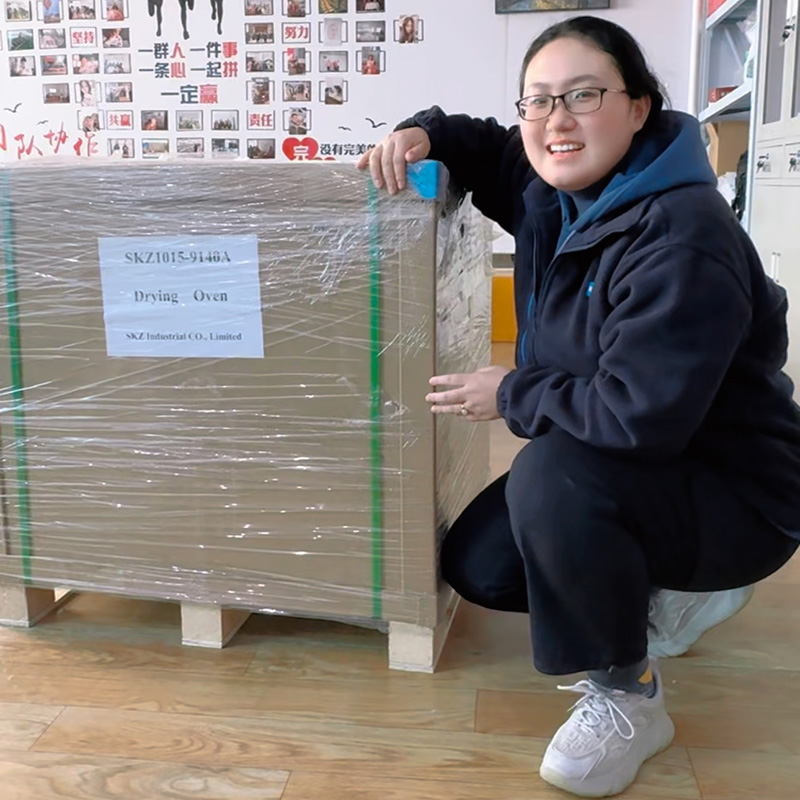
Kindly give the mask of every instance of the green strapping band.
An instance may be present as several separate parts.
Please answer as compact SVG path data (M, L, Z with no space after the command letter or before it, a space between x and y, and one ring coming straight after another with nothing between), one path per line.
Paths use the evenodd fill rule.
M370 433L371 443L372 561L372 614L375 619L382 619L383 561L383 510L381 440L381 379L380 368L381 340L381 294L379 218L378 192L371 180L367 178L368 192L369 271L370 315Z
M14 235L11 204L10 170L0 170L0 204L2 208L2 238L3 242L6 286L6 302L14 427L14 449L16 460L16 468L19 526L23 578L27 585L32 582L30 502L24 409L24 397L20 339L19 309L13 239Z

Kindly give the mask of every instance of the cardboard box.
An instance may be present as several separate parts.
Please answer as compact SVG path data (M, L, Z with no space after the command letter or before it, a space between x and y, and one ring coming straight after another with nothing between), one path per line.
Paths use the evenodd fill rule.
M481 217L467 202L456 208L440 189L436 200L424 200L412 192L379 198L352 165L168 164L17 168L0 175L5 180L4 286L0 376L9 402L0 421L7 493L5 554L0 555L0 580L291 613L395 620L433 627L438 618L437 544L442 531L484 485L488 470L488 428L453 417L434 419L424 398L431 374L474 369L490 361L490 248ZM155 316L217 314L207 309L223 296L245 298L210 325L206 321L182 330L200 334L227 327L253 339L252 276L263 357L213 356L239 342L153 343L153 355L108 356L114 334L152 332ZM251 263L242 248L230 237L244 237L257 255ZM173 254L166 263L145 264L147 253ZM196 347L189 356L166 355L172 346ZM124 338L113 347L145 347L140 340ZM231 263L213 260L228 247ZM212 260L197 264L198 251Z
M709 103L715 103L738 88L737 86L724 86L722 87L714 87L709 90Z
M706 130L710 138L709 157L712 166L718 176L731 172L736 172L739 160L749 147L749 123L744 121L729 121L720 123L706 124Z

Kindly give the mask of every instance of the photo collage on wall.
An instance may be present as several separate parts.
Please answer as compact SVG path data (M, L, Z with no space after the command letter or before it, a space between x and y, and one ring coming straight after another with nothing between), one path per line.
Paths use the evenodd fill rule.
M128 98L132 94L130 76L132 70L129 29L121 26L127 15L127 0L3 0L4 40L8 53L9 94L25 98L11 109L17 114L21 105L72 106L74 127L82 134L94 134L103 128L103 113L99 110L102 100L112 101L115 81L124 81ZM19 156L30 155L41 149L32 141L27 145L27 131L18 132L13 138L19 143ZM47 137L56 152L65 144L64 125L56 134L52 129ZM2 125L0 147L8 150L6 126ZM105 85L109 98L100 96ZM32 78L37 81L15 80Z
M389 18L385 0L210 0L203 4L182 0L2 0L0 31L8 75L14 116L0 115L0 160L23 160L73 151L78 156L106 155L117 158L157 158L161 157L274 159L282 154L289 160L317 156L309 147L319 115L336 114L335 107L346 107L362 76L381 76L387 71L387 48L397 45L418 45L424 41L424 20L412 12ZM354 152L333 150L325 156L358 155L367 145L354 144ZM43 105L51 112L42 120Z

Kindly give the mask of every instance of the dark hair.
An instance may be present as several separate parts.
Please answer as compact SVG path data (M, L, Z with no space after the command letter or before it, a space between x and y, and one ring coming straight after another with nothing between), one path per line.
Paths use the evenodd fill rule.
M524 56L520 76L520 96L524 90L525 75L530 62L545 46L558 39L569 37L587 40L612 58L623 79L628 94L633 100L648 95L651 100L651 109L644 127L648 128L655 124L662 109L667 104L666 93L655 74L650 69L639 45L631 34L615 23L597 17L579 16L565 20L550 27L533 41Z

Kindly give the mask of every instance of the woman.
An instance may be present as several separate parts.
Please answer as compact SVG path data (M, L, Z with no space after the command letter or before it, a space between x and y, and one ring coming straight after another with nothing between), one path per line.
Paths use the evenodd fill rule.
M122 36L121 29L117 28L110 31L106 36L104 42L104 47L115 48L120 48L124 46L124 41Z
M82 124L82 128L83 132L96 132L100 130L99 117L100 116L96 113L85 115Z
M416 26L415 19L411 16L407 16L401 20L399 39L399 43L416 43L417 39L416 34Z
M79 82L80 105L85 107L88 106L92 107L98 105L98 100L96 92L97 84L98 83L84 79Z
M81 54L78 61L78 65L75 71L78 74L95 74L99 72L99 61L94 57L89 57ZM74 54L73 59L77 58Z
M378 62L373 54L368 54L362 64L362 75L376 75L380 74Z
M516 310L519 326L516 370L492 366L471 374L432 377L431 410L481 422L502 416L514 434L529 439L507 473L476 498L447 533L440 552L443 576L468 600L497 609L530 612L535 666L546 674L589 673L573 690L584 695L546 750L540 770L543 779L581 796L617 794L631 784L644 761L670 744L675 729L666 712L656 662L647 658L650 593L658 587L676 591L654 621L671 626L656 644L665 655L682 651L707 628L736 612L750 594L746 587L778 570L797 549L800 536L800 413L791 398L792 386L782 372L787 346L785 293L766 277L753 247L719 192L693 117L662 110L663 96L634 39L609 21L582 16L556 24L534 41L523 60L518 125L512 128L431 109L410 119L361 160L377 185L393 193L405 187L405 164L429 157L442 161L479 208L516 236Z
M116 3L111 3L107 9L107 15L106 19L109 21L120 21L124 20L124 15L120 6Z

